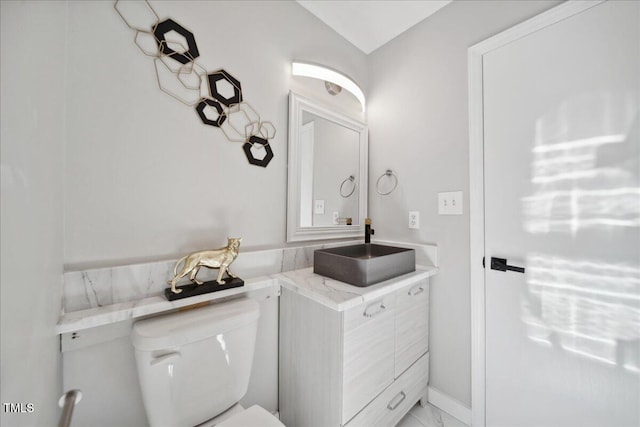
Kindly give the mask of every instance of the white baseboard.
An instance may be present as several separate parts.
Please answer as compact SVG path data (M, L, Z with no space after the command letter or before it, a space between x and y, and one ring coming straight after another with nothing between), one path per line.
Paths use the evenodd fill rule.
M428 402L469 426L471 425L471 409L465 406L464 404L448 395L433 387L429 386L428 389Z

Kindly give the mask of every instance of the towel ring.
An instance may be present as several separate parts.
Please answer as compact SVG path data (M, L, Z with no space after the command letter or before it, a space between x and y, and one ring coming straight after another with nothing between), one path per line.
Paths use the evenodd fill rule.
M376 190L378 194L383 195L387 195L393 192L396 188L398 183L398 179L396 175L391 171L393 170L388 169L384 174L379 177L376 183ZM381 192L379 186L380 188L380 181L384 176L391 177L395 180L394 181L393 188L387 192Z
M351 196L355 190L356 186L355 183L355 179L354 175L351 175L343 181L341 185L339 190L340 194L343 198L347 198ZM343 190L344 185L348 182L352 182L352 187L350 192L347 193L349 194L344 194L347 192Z

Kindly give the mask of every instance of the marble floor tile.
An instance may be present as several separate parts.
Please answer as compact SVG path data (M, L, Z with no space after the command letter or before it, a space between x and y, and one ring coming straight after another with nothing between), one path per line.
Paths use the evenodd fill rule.
M398 427L427 427L427 426L418 420L418 418L413 415L414 414L409 413L395 426ZM433 426L428 426L428 427L432 427Z
M467 425L445 412L430 404L423 408L417 403L411 410L397 425L396 427L468 427Z

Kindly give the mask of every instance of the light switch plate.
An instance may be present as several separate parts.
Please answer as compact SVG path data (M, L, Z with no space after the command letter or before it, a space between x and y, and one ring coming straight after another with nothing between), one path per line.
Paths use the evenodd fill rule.
M325 201L323 200L319 200L319 199L314 201L314 214L324 214L325 212Z
M463 215L463 191L456 191L454 192L444 192L438 193L438 213L441 215Z

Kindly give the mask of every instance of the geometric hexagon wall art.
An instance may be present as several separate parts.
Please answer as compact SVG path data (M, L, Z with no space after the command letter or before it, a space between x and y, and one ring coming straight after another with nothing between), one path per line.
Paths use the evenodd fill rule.
M183 64L186 64L196 59L199 55L199 53L195 39L192 33L171 19L166 19L155 26L153 30L154 35L158 43L159 48L163 54L168 55ZM172 31L174 31L184 37L187 43L187 49L182 52L177 52L170 48L166 38L166 34Z
M260 116L244 99L240 81L224 69L209 72L196 61L200 55L194 34L176 21L170 18L160 21L159 16L147 0L138 2L115 0L114 8L127 27L134 32L134 43L143 54L153 58L158 85L162 91L184 104L193 106L202 123L219 129L229 142L241 142L244 153L249 163L256 166L266 167L274 156L269 140L275 138L276 130L271 122L261 120Z
M246 101L231 105L226 111L227 120L224 126L219 127L229 141L245 143L252 135L258 135L260 119L258 114Z
M242 94L240 82L235 78L224 70L221 69L208 75L209 87L211 96L227 107L242 102ZM226 85L232 87L233 94L225 93L221 90Z
M154 35L147 31L136 30L134 42L143 53L148 56L154 57L158 57L158 48L156 40Z
M161 90L175 99L188 106L193 106L198 104L201 100L200 92L199 88L187 88L179 79L175 78L175 74L167 64L160 58L155 58L154 63L158 85Z
M243 149L246 155L249 162L250 163L257 166L266 167L273 157L273 152L267 140L256 136L251 136L248 141L243 145ZM260 158L255 157L252 150L256 144L261 148L265 150L264 156Z
M226 116L220 103L214 100L210 99L202 99L198 105L197 104L196 110L201 119L204 124L216 127L220 127L224 122L226 120ZM217 114L214 118L212 115L206 113L209 112L214 108Z
M147 32L158 22L159 17L151 6L148 1L124 1L120 2L116 1L114 8L128 27L132 30L137 30Z

